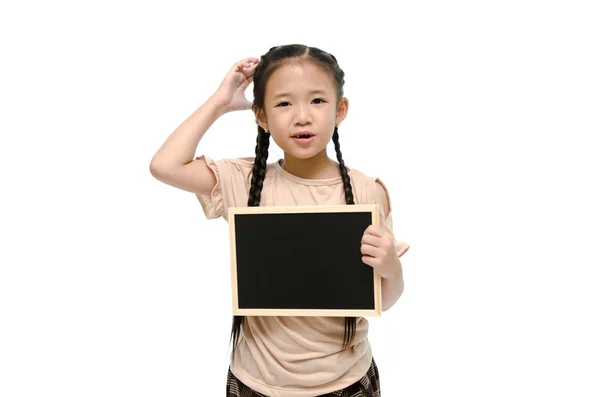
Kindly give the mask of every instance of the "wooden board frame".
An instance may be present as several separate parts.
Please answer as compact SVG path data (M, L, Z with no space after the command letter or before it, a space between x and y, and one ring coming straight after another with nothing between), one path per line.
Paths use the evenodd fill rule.
M379 227L379 206L375 204L363 204L361 205L341 205L279 206L233 207L228 208L228 216L230 239L230 252L232 299L233 315L240 316L337 316L341 317L382 316L382 299L381 276L373 269L374 301L374 309L265 309L248 309L239 307L236 247L236 214L274 214L297 213L356 212L371 212L371 225Z

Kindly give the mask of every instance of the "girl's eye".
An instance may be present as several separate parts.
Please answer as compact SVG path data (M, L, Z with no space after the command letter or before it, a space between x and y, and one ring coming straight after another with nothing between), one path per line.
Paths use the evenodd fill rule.
M284 104L289 105L289 102L282 102L280 103L279 104L275 106L277 107L284 106ZM320 103L324 103L326 102L325 100L320 98L317 98L312 101L320 101Z

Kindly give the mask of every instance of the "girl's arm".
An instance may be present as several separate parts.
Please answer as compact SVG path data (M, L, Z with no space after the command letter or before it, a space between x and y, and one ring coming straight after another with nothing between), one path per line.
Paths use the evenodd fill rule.
M400 274L398 277L390 278L382 278L382 306L383 311L387 311L389 309L398 301L404 290L404 283L401 263L400 266Z
M217 90L207 101L190 116L172 133L153 157L150 164L150 172L157 179L172 186L198 194L210 195L216 183L216 178L204 160L194 160L195 152L200 141L211 125L222 115L230 111L251 109L253 104L245 98L245 91L251 81L255 68L259 61L257 58L249 57L234 63Z
M399 258L408 250L409 246L402 242L403 250L397 255L391 255L389 268L395 270L385 274L388 277L382 277L381 281L382 291L382 306L383 311L386 311L392 307L399 299L403 293L404 289L403 269ZM384 217L387 219L390 210L390 206L388 200L386 192L381 184L376 184L378 195L382 203L382 209Z
M203 160L194 160L195 152L200 141L211 125L222 115L226 112L224 106L221 101L214 97L211 97L191 115L171 134L153 157L150 164L150 172L157 179L167 184L190 192L207 195L211 192L216 183L216 178L210 169Z

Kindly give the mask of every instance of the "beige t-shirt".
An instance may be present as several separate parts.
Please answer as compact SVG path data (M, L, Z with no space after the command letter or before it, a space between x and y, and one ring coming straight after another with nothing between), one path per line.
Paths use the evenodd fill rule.
M242 329L231 367L232 373L245 384L256 391L272 397L312 397L345 388L360 379L367 371L371 363L372 353L368 337L369 322L364 318L357 318L356 335L352 346L342 351L344 317L264 316L247 316ZM315 180L299 178L283 169L279 161L268 164L261 194L261 206L308 205L346 205L342 177ZM210 195L197 195L207 220L222 217L227 220L229 207L247 207L254 157L226 159L216 161L206 156L199 156L214 172L217 182ZM392 234L391 203L388 197L390 211L387 218L383 215L383 205L377 193L376 182L388 190L378 178L369 177L358 171L348 167L355 204L380 204L380 227Z

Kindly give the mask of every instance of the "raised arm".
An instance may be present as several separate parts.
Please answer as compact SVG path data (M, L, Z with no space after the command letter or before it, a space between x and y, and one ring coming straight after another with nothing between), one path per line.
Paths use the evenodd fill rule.
M197 147L205 133L218 118L227 112L240 110L251 109L252 105L245 97L245 91L252 80L253 73L258 62L257 58L248 57L234 64L227 74L217 90L207 101L183 122L167 139L153 157L150 163L150 173L157 179L164 183L193 193L206 195L210 194L216 183L215 176L203 160L195 160L194 158Z
M224 105L216 97L211 97L179 126L167 139L153 157L150 164L150 172L157 179L164 183L190 192L202 194L210 194L216 183L215 176L203 160L194 160L196 149L200 141L210 127L221 115L225 114Z

